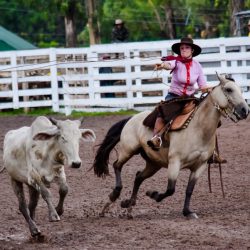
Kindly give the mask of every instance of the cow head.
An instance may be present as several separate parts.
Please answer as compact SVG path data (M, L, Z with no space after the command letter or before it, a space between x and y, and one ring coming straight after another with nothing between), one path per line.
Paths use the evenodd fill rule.
M96 137L93 131L89 129L80 129L81 121L77 120L73 121L71 120L59 121L61 120L50 119L55 126L53 126L48 130L37 134L32 138L35 140L48 140L54 137L55 139L56 154L58 155L58 152L62 153L64 157L65 157L67 161L69 166L73 168L79 168L81 165L81 160L79 156L79 142L81 138L85 141L95 141Z

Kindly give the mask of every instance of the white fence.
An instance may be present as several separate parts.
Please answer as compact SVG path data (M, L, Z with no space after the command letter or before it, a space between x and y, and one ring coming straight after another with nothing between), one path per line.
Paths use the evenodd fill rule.
M12 109L38 107L51 107L56 112L64 112L67 116L72 110L91 111L97 111L127 109L143 109L162 100L167 93L171 77L168 71L153 72L154 65L160 62L160 58L170 53L171 47L177 40L170 41L146 42L115 44L95 45L88 48L56 49L58 48L4 52L0 52L0 109ZM194 41L203 48L203 53L196 58L202 65L208 83L212 85L217 84L216 72L230 74L242 87L244 97L250 104L250 39L246 37L239 37L235 38L219 38ZM112 80L113 86L100 86L101 80ZM108 67L112 69L112 73L98 73L101 67ZM110 59L102 60L102 55L109 53Z

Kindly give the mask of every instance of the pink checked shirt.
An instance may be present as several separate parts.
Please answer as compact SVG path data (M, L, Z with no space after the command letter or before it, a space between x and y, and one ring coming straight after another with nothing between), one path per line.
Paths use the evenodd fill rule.
M195 83L197 83L200 89L201 88L206 88L207 86L204 74L203 73L202 68L199 62L193 59L192 62L188 63L185 64L179 61L171 60L173 61L168 61L164 62L167 63L171 65L171 69L175 69L174 70L172 74L171 86L170 87L169 92L179 95L179 96L186 95L190 96L190 95L194 94L195 90Z

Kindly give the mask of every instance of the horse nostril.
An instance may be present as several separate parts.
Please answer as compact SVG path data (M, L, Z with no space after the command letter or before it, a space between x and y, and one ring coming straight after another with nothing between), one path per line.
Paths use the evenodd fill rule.
M241 111L243 115L244 119L245 118L248 116L249 112L245 107L242 107Z
M71 166L73 168L80 168L81 164L81 162L73 162Z

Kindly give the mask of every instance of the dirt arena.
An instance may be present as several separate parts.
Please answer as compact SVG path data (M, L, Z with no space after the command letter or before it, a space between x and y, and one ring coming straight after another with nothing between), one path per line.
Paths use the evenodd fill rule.
M0 249L77 249L81 250L94 249L180 249L250 249L249 219L250 197L250 148L249 144L250 136L250 116L248 119L235 124L224 119L222 127L218 129L219 143L222 154L229 162L223 166L223 176L226 198L223 200L219 179L219 170L215 166L212 170L212 186L213 192L209 193L207 177L207 171L203 174L195 188L191 203L191 208L198 213L199 219L195 220L187 220L182 215L182 211L186 186L188 179L188 171L181 172L177 182L176 193L159 204L144 195L147 190L153 190L165 191L167 183L167 172L164 168L142 185L136 206L133 210L133 219L128 219L125 211L120 206L121 200L128 197L131 191L135 173L144 167L144 161L138 156L131 159L125 166L123 170L123 191L119 200L104 218L98 216L114 184L114 175L111 167L112 176L105 179L97 178L92 171L86 171L91 167L96 148L94 148L92 143L80 143L81 150L80 155L83 161L83 166L79 169L65 169L70 190L65 202L65 210L60 222L52 223L48 221L48 211L45 203L41 198L36 211L36 220L41 232L47 236L44 243L35 243L31 239L28 227L23 217L18 210L17 200L11 187L8 175L6 171L0 174ZM99 117L86 118L83 128L91 128L95 131L97 138L96 144L101 142L109 127L114 123L124 118L124 116L105 116ZM30 125L35 117L19 116L17 117L0 117L0 166L2 166L2 148L4 136L8 130L18 128L25 125ZM58 198L57 187L53 184L51 189L56 203ZM116 158L114 153L111 158Z

